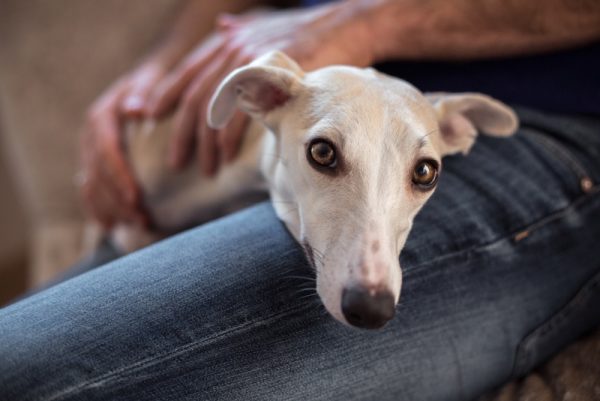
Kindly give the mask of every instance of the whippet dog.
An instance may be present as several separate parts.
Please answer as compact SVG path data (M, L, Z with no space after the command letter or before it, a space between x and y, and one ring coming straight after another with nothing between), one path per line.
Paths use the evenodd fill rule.
M215 178L201 177L194 166L176 174L165 167L165 157L172 121L168 118L159 122L148 132L143 132L142 123L131 123L127 128L127 149L132 167L143 190L144 200L156 228L162 233L175 232L219 213L224 203L257 192L269 193L276 213L302 247L316 274L316 290L327 311L340 322L362 328L380 328L393 318L400 294L402 279L399 257L417 213L433 193L442 168L442 156L456 153L468 153L479 132L495 136L510 136L518 127L517 117L509 107L485 95L473 93L451 94L423 94L405 81L382 74L371 68L336 66L305 72L292 60L280 52L272 52L229 74L213 95L208 112L208 124L214 128L222 128L238 108L252 117L237 159L223 167ZM121 224L111 234L122 250L131 251L159 238L156 233Z

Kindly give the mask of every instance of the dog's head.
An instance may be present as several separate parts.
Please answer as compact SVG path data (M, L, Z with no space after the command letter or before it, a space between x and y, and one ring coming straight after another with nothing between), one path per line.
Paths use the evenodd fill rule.
M510 136L517 128L517 117L508 107L486 96L478 94L442 94L424 95L408 83L374 71L344 66L334 66L304 73L299 66L282 53L274 52L264 56L247 66L233 71L219 86L209 107L209 123L215 128L224 126L237 107L261 122L273 132L275 155L266 157L267 173L275 209L304 249L317 274L317 291L327 310L339 321L363 328L379 328L392 318L399 298L402 278L399 257L415 216L434 191L442 168L442 156L459 152L468 153L479 131L498 136Z

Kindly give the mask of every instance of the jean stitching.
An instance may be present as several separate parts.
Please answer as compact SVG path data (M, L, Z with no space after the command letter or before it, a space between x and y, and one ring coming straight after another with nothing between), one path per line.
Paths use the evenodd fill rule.
M503 241L510 238L514 239L516 235L524 231L531 231L539 229L548 224L565 216L583 204L596 198L595 195L600 194L600 187L594 187L592 191L584 195L577 198L563 208L553 212L524 225L518 229L502 235L482 244L478 244L469 248L448 253L412 266L404 271L406 272L411 271L416 268L436 263L443 260L449 259L492 247Z
M589 175L585 168L580 163L576 156L572 154L572 152L566 149L565 146L558 141L541 133L534 129L528 127L528 128L522 130L523 134L527 137L535 138L534 141L539 144L553 157L559 160L568 169L580 179Z
M61 397L72 395L74 393L97 385L104 384L116 377L136 371L173 358L177 356L202 347L224 338L231 334L237 333L242 330L247 329L286 317L304 309L310 306L309 304L284 310L265 319L250 321L231 327L213 335L204 338L199 341L192 342L176 348L160 355L149 357L128 365L116 369L101 375L95 378L76 385L61 391L47 398L42 399L46 401L51 401L59 399Z
M524 374L531 362L532 354L532 344L545 338L552 332L561 327L567 319L585 303L600 285L600 274L596 273L594 277L587 281L573 297L554 314L526 335L517 348L517 356L515 360L511 377L515 377Z

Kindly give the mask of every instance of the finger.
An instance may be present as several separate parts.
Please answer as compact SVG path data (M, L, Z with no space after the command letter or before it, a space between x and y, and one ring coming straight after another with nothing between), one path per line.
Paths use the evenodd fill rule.
M221 154L225 163L231 162L238 154L245 132L246 131L250 120L247 115L239 111L237 111L232 119L224 129L220 130L217 134L218 145L221 151Z
M83 189L86 202L89 211L94 218L106 229L110 229L118 222L134 222L135 218L130 215L130 211L124 206L117 188L114 186L114 182L111 176L103 169L94 171L85 184Z
M136 73L131 83L127 95L123 97L120 106L120 111L123 116L137 118L141 117L148 112L147 111L148 102L152 91L156 86L165 73L163 69L157 66L149 66Z
M81 139L83 167L87 178L82 191L86 205L94 217L106 227L110 227L116 220L133 219L144 223L143 211L139 203L139 190L124 155L118 108L130 87L128 81L119 81L103 94L92 107Z
M115 216L122 219L121 211L133 215L135 210L139 210L139 191L135 180L125 159L121 141L117 118L114 113L106 112L97 119L94 127L97 133L99 142L91 165L94 189L92 194L100 199L101 204L110 204L114 210L110 211L100 205L100 213L109 216L114 220Z
M101 147L100 151L103 155L103 161L109 165L116 184L120 191L125 195L124 198L127 203L131 205L136 204L139 195L137 185L129 166L125 159L121 137L119 120L117 114L108 110L96 123L97 132L101 137Z
M197 114L198 95L187 95L186 99L176 113L174 120L173 128L168 150L168 165L171 169L178 170L185 166L189 161L193 153L193 146L195 141L194 128L197 118Z
M136 205L130 205L123 200L123 195L115 185L114 178L108 167L97 173L95 180L94 190L94 196L98 198L97 206L101 214L108 217L115 222L120 222L135 223L144 226L147 224L147 217L141 209Z
M197 130L198 140L198 153L201 170L205 175L212 176L216 174L219 166L221 149L219 149L216 136L217 131L207 126L207 121L208 105L213 94L217 86L225 77L232 70L241 65L240 60L242 59L239 54L241 50L233 48L224 56L214 62L205 69L205 74L198 80L200 81L198 90L202 97L197 122L198 126Z
M104 148L103 143L110 137L116 135L112 132L103 132L99 127L108 119L110 120L115 104L119 102L121 96L127 88L124 82L117 82L110 87L104 94L100 96L90 108L80 142L84 176L85 178L82 184L81 191L85 206L88 212L99 222L106 228L110 228L113 223L110 217L102 206L105 199L98 196L99 177L100 171L105 162L103 155Z
M161 116L175 106L177 102L193 80L202 69L214 59L223 48L226 42L219 36L215 36L197 51L188 57L184 62L165 78L151 94L147 110L149 116L155 118Z
M174 169L180 169L186 165L193 155L194 135L196 135L196 146L198 150L197 154L204 173L208 175L215 170L213 160L218 160L214 154L216 145L211 146L215 140L207 137L209 131L206 125L206 109L215 87L220 81L221 75L228 72L228 66L235 57L235 53L231 53L215 60L204 68L195 78L187 90L179 109L176 114L174 127L168 155L168 165ZM207 144L208 148L202 151L202 141Z

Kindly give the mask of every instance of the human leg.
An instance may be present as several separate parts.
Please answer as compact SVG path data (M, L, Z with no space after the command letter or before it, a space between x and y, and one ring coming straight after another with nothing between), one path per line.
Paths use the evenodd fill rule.
M264 204L191 231L52 288L0 311L0 398L60 400L153 399L410 399L467 400L515 375L522 374L583 331L596 325L598 317L591 313L598 304L598 253L594 240L600 236L600 196L596 190L583 194L578 176L525 131L511 140L481 139L468 158L447 159L439 189L417 219L401 258L405 281L396 318L383 331L369 332L344 327L322 312L316 299L303 299L302 285L310 280L291 276L310 276L303 254L277 219L269 205ZM591 156L577 158L598 183L600 168Z

